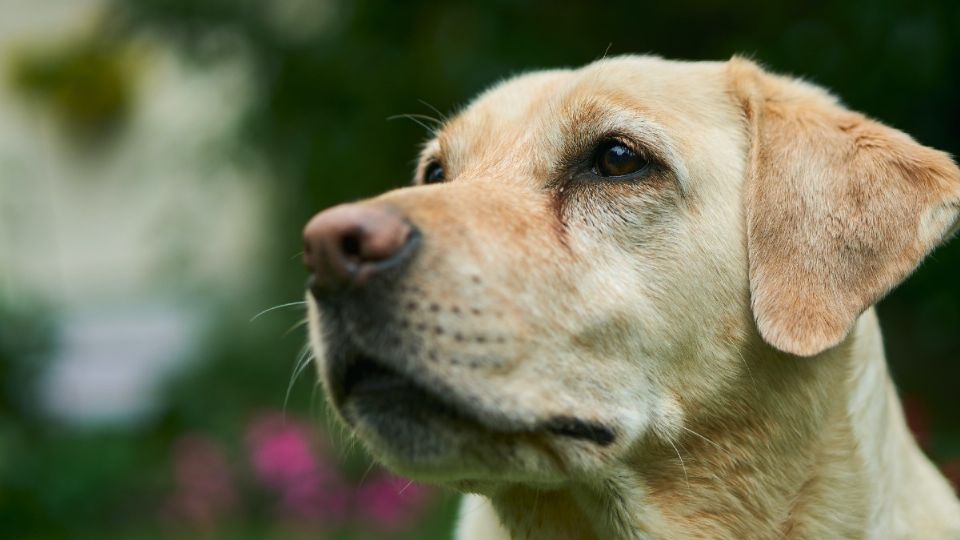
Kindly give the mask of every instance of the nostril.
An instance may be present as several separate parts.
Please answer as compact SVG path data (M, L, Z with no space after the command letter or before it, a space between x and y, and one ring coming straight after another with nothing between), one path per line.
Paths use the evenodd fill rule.
M362 251L362 243L360 231L351 231L343 236L341 239L340 244L341 253L345 256L353 258L360 258Z

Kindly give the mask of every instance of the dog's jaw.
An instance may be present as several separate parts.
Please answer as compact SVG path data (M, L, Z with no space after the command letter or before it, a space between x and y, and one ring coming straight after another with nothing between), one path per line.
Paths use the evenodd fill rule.
M323 310L312 294L306 298L312 344L325 393L334 411L358 436L377 458L399 472L424 480L437 482L484 481L522 478L542 484L554 484L566 468L585 470L593 466L569 457L582 454L593 459L618 446L618 430L615 425L560 410L525 408L523 395L498 393L496 385L480 379L476 385L464 383L485 375L475 367L462 366L460 371L430 371L430 362L421 356L410 355L423 350L418 347L377 348L383 340L363 339L364 331ZM391 334L381 325L373 325L375 334Z
M960 530L960 508L948 485L918 449L905 424L886 366L879 327L873 309L862 315L854 332L840 347L802 364L769 348L745 357L754 373L752 388L742 388L743 399L729 402L727 416L710 414L705 424L691 419L682 436L671 443L652 443L637 447L634 459L614 464L595 477L553 487L493 484L463 486L469 492L483 495L464 498L457 540L591 538L617 540L659 538L764 539L842 537L893 538L954 538ZM813 394L798 382L813 376L832 381ZM773 385L778 394L762 397L756 390ZM845 493L843 501L835 500L836 493ZM746 414L730 416L734 409ZM491 528L502 536L490 536Z

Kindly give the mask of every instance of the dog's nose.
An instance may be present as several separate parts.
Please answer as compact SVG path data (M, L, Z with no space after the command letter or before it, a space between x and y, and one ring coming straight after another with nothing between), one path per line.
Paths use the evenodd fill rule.
M396 209L390 206L373 204L344 204L320 212L309 221L304 230L304 262L312 274L310 287L315 295L349 286L363 286L374 276L401 263L412 255L419 234L415 226L411 223Z

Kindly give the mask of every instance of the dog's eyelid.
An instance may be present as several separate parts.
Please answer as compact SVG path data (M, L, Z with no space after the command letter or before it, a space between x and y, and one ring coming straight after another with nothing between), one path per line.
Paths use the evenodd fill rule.
M645 141L616 132L613 132L605 136L599 138L594 146L594 150L608 141L614 141L625 146L652 165L663 168L670 168L664 158L656 151L654 146Z
M687 170L683 162L678 156L670 139L655 129L652 133L634 134L628 132L610 131L607 140L613 139L621 142L649 162L650 166L667 173L674 178L681 195L686 195L689 190L689 183Z

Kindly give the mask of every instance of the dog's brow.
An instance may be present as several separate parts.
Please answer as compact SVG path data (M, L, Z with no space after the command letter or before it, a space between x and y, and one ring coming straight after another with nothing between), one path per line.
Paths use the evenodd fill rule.
M688 171L678 151L674 139L661 124L645 116L634 107L613 102L588 101L563 108L554 108L549 117L566 119L561 123L561 139L568 148L560 149L561 154L571 154L584 149L573 147L599 143L602 138L610 136L622 136L635 141L648 156L671 171L681 195L685 196L691 191ZM456 119L452 119L439 129L433 138L424 143L419 159L415 180L421 175L423 166L429 159L444 156L455 146L456 132L449 129Z
M682 195L689 194L689 178L687 169L677 150L672 138L662 126L654 122L634 117L631 121L627 122L627 132L637 138L647 151L651 152L654 158L671 169Z
M674 140L662 125L630 108L614 105L601 105L593 103L570 116L570 121L564 128L566 141L588 141L594 143L606 136L624 136L635 141L641 145L643 150L649 153L650 157L672 170L682 196L688 194L690 186L688 171L678 152Z

